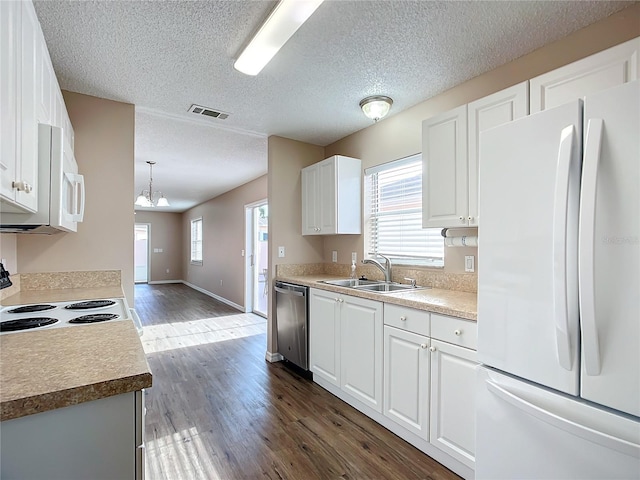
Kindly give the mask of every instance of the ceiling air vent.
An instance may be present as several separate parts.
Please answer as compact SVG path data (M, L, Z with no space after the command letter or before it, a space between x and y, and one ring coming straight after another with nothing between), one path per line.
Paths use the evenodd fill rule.
M192 104L188 111L193 114L215 118L222 120L227 119L229 115L228 113L221 112L210 108L198 105Z

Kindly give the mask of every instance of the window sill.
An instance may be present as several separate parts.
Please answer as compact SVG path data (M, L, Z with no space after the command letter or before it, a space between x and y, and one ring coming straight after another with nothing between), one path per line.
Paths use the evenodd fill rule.
M201 261L191 261L190 264L193 265L198 266L202 266L203 264L203 262Z

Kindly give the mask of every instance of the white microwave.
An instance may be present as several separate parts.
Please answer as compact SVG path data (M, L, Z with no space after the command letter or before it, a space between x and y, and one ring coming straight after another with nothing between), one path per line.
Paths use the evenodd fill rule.
M71 146L64 137L62 128L43 124L38 125L38 207L36 213L2 213L0 217L0 233L30 233L51 234L61 232L77 232L77 224L83 221L85 201L85 194L84 177L78 174L78 167Z

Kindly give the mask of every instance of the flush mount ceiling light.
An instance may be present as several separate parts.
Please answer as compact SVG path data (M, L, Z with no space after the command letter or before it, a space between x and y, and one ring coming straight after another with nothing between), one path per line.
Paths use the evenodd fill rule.
M257 75L262 69L307 19L311 16L324 0L281 0L244 50L233 65L235 69L248 75Z
M142 207L169 207L170 205L168 201L160 191L153 192L153 185L152 172L153 166L157 163L154 161L146 161L147 165L148 163L150 168L149 190L143 190L136 200L135 205ZM155 204L154 203L154 195L160 195Z
M394 101L390 97L384 96L371 96L363 99L359 104L364 114L375 122L387 115Z

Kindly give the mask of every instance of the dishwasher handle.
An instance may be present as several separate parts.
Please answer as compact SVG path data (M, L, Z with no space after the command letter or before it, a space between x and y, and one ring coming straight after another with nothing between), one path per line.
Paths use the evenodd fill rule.
M299 296L303 297L306 296L307 287L299 286L300 285L289 284L281 282L276 282L274 287L275 291L281 293L291 295Z

